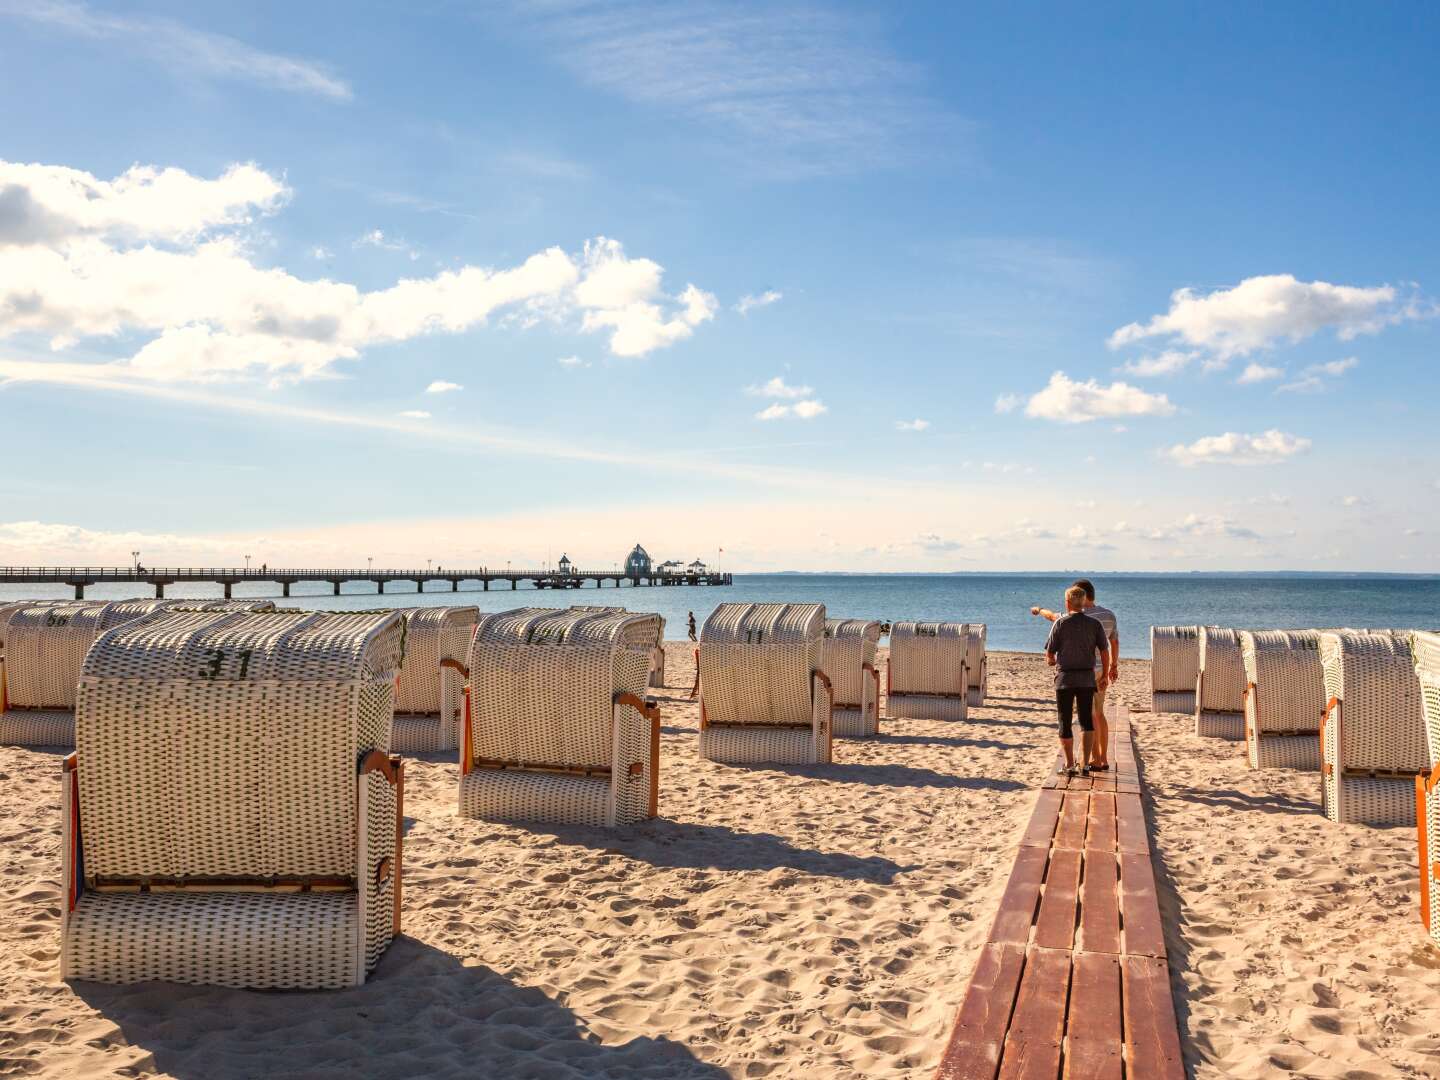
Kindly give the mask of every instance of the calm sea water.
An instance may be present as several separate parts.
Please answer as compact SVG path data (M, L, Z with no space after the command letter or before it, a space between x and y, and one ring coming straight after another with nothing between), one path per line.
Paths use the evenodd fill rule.
M684 637L687 612L693 611L699 624L721 602L816 602L825 604L830 616L986 622L990 647L1003 650L1040 651L1048 624L1027 614L1031 604L1061 608L1063 589L1073 578L1062 575L773 575L737 575L731 587L654 587L555 591L493 586L491 590L413 592L402 584L391 584L382 597L367 583L348 584L338 598L325 583L295 585L289 601L281 601L279 586L236 586L235 596L272 597L293 607L353 610L381 607L466 603L490 612L518 606L564 606L572 603L617 604L633 610L659 612L667 619L667 638ZM1257 629L1341 626L1440 628L1440 578L1361 578L1094 574L1099 602L1117 611L1123 656L1147 657L1150 625L1205 624ZM71 595L65 588L2 586L0 599L55 598ZM150 594L144 585L91 586L87 599L119 599ZM221 596L220 586L176 586L166 590L171 598Z

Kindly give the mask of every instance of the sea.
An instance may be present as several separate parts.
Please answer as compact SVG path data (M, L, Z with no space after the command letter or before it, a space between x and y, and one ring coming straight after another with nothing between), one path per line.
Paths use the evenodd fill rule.
M381 596L369 582L347 583L338 597L325 582L296 584L287 600L277 585L256 582L235 586L235 597L274 598L280 605L307 609L344 610L462 604L493 612L515 607L607 604L663 615L668 639L683 638L691 611L700 626L716 605L728 602L803 602L824 604L830 617L865 617L883 621L940 620L986 623L990 649L1040 652L1049 624L1028 614L1031 606L1063 608L1063 589L1075 579L1073 573L837 574L736 574L730 586L669 586L536 590L526 582L514 591L498 581L486 592L477 583L464 583L458 593L436 582L420 594L408 583L389 583ZM1091 574L1099 602L1117 613L1122 657L1148 658L1151 625L1215 625L1246 629L1318 628L1340 626L1407 629L1440 627L1440 576L1277 574L1113 574ZM64 586L0 586L0 600L64 598L72 594ZM147 585L119 584L89 586L86 599L119 599L152 595ZM219 597L220 585L172 585L165 595L174 598Z

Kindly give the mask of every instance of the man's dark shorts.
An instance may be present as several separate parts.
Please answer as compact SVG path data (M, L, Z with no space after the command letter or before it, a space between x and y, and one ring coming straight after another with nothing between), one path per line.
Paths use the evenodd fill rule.
M1060 738L1066 740L1073 739L1073 715L1078 706L1080 727L1086 732L1093 731L1093 702L1096 691L1092 688L1057 688L1056 694L1060 728Z

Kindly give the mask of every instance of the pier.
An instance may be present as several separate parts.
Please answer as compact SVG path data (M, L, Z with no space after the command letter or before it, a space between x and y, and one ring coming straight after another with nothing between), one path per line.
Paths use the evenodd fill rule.
M449 582L451 592L459 592L462 583L479 582L483 591L489 591L493 583L507 583L512 591L524 580L537 589L580 589L590 582L602 589L608 581L618 588L625 582L631 587L652 586L721 586L733 584L730 572L676 573L608 571L495 570L409 569L158 568L142 567L0 567L0 584L58 584L73 588L75 599L83 599L86 587L102 583L142 583L153 587L156 598L164 598L166 586L183 583L222 584L225 598L231 598L233 586L243 583L272 583L280 586L283 596L290 597L292 585L305 581L331 584L335 595L340 595L342 583L363 581L375 584L380 595L391 582L412 582L421 593L428 582Z

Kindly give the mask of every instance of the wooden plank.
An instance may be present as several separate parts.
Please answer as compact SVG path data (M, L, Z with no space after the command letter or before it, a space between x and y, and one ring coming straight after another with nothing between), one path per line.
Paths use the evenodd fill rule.
M1117 867L1113 853L1094 851L1087 854L1084 862L1081 895L1080 930L1077 948L1091 952L1120 953L1120 918Z
M1080 952L1073 956L1070 1001L1068 1016L1064 1076L1065 1080L1122 1080L1122 1014L1120 957L1107 954ZM1135 1077L1145 1077L1143 1073L1131 1073Z
M1166 954L1152 863L1149 854L1133 853L1120 853L1120 897L1124 936L1124 951L1128 954L1164 958Z
M1038 916L1036 917L1034 945L1050 949L1071 949L1073 945L1081 870L1081 853L1077 850L1056 849L1051 854Z
M1032 949L1028 952L1026 965L1002 1054L998 1076L1002 1080L1055 1080L1059 1073L1068 993L1071 952Z
M1089 792L1070 791L1065 794L1063 807L1052 845L1057 848L1079 849L1083 847L1089 798Z
M1117 850L1124 852L1149 853L1149 847L1142 804L1138 793L1118 792L1115 797L1117 820Z
M1031 927L1038 904L1048 854L1047 849L1023 846L1018 849L1014 865L989 936L989 942L1024 946L1028 944Z
M1140 795L1141 789L1138 783L1127 783L1122 781L1117 783L1116 788L1116 794L1127 794Z
M1185 1075L1166 960L1141 956L1124 956L1122 960L1122 986L1124 1037L1129 1075L1154 1080L1184 1080Z
M994 1080L1024 966L1024 950L1018 947L989 944L983 947L936 1075L936 1080Z
M1116 806L1114 793L1092 792L1089 808L1085 847L1106 851L1114 851L1116 846Z
M1092 786L1091 778L1087 775L1076 775L1070 779L1069 786L1069 790L1083 790L1088 791Z
M1063 804L1063 792L1046 788L1040 792L1033 812L1025 833L1020 842L1023 845L1049 847L1059 820L1060 809Z

